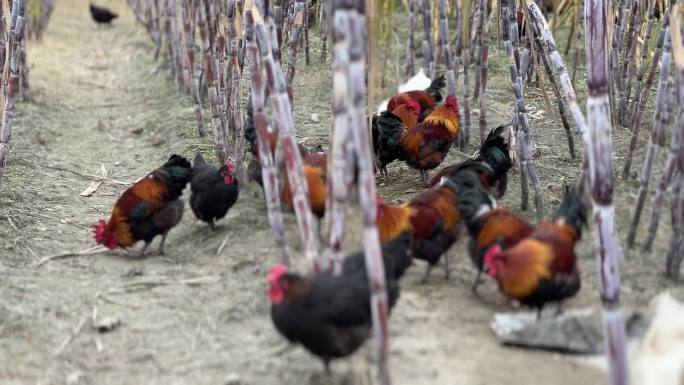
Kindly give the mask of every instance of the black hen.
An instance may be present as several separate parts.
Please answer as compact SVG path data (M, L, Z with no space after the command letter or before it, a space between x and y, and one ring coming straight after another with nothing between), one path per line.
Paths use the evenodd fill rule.
M390 111L383 111L381 114L372 116L372 126L371 124L373 146L374 152L383 173L387 174L386 166L395 160L404 160L405 156L400 145L400 141L402 134L406 128L402 120Z
M334 276L326 273L315 277L305 277L288 271L287 267L280 265L274 266L268 276L269 289L269 298L272 304L271 311L272 320L277 330L291 342L302 344L307 350L321 359L328 372L330 360L348 356L358 349L371 334L372 325L370 295L370 290L362 252L346 258L342 275ZM387 263L385 273L390 311L399 297L399 286L397 280L411 263L411 257L407 250L410 236L400 237L400 240L386 244L383 248L384 259Z
M118 17L118 15L112 12L106 8L94 5L91 3L89 7L92 19L99 24L106 23L110 23L114 19Z
M485 139L479 149L474 158L454 165L449 166L443 169L430 180L427 186L431 187L439 183L442 177L455 175L458 171L466 169L471 169L481 175L482 183L486 191L496 198L503 196L507 188L507 172L513 165L509 155L509 147L502 135L507 126L500 126L491 131Z
M235 168L233 163L230 159L219 169L205 161L201 154L198 153L194 159L193 172L193 176L191 182L191 189L190 204L195 216L199 219L208 223L212 230L215 228L214 222L224 217L229 209L235 204L239 194L239 189L238 180L234 177Z

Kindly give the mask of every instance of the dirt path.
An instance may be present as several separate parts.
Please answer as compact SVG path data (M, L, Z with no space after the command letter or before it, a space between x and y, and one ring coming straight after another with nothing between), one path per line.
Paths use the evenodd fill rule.
M84 249L92 245L91 225L108 214L125 185L104 183L90 198L79 196L103 166L110 178L129 183L161 164L172 152L192 156L197 150L211 155L211 142L196 139L191 101L177 91L164 68L152 60L147 36L122 2L107 2L123 16L109 29L91 24L85 2L78 0L59 0L44 42L29 44L32 102L21 104L12 147L12 163L0 189L0 384L220 384L239 377L242 384L294 385L323 383L320 364L300 348L289 348L272 327L263 279L275 256L261 198L255 186L244 186L238 203L214 234L195 220L188 208L183 222L169 234L168 256L133 260L110 254L54 261L39 267L33 265L40 256ZM604 373L576 364L560 355L502 348L487 328L493 312L507 309L491 283L482 286L482 299L472 296L468 290L473 271L460 244L455 250L457 265L451 282L445 283L438 269L429 285L416 284L424 266L413 268L403 283L402 297L392 317L391 365L397 384L503 384L512 382L530 384L589 384L605 382ZM297 79L297 99L296 124L311 145L325 141L330 95L328 69L313 67ZM626 269L632 283L625 290L626 301L639 304L666 284L642 262ZM352 359L334 364L333 383L367 383L369 347ZM582 250L586 287L570 306L597 305L590 241L583 242ZM380 189L391 198L406 197L418 188L414 173L395 166L396 184ZM89 320L95 310L100 317L117 317L123 324L112 332L101 334L91 328ZM563 163L563 142L544 136L540 145L551 158ZM506 204L515 207L517 180L514 176ZM543 168L547 181L553 181L554 163ZM296 234L290 230L291 244L296 251L299 246ZM579 162L572 162L565 173L576 173ZM309 114L318 113L324 121L314 124ZM217 249L227 235L227 247L217 256ZM351 228L350 241L358 241L358 229ZM285 217L289 228L295 228L292 216ZM492 109L507 110L493 102Z

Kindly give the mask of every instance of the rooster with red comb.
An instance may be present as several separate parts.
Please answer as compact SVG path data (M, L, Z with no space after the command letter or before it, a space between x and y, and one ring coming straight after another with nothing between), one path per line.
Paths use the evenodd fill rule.
M96 242L112 250L119 247L129 248L142 239L145 243L144 247L136 255L142 256L151 242L158 235L162 235L159 252L164 255L164 244L169 231L180 222L183 214L183 202L179 199L183 190L192 177L191 164L186 158L178 155L172 155L164 165L156 169L127 189L115 203L111 216L108 222L101 220L94 226L93 233Z

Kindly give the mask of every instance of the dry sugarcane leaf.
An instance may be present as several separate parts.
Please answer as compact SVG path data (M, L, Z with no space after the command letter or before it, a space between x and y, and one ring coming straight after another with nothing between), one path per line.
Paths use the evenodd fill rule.
M537 55L535 55L535 51L534 44L530 44L530 54L533 59L534 71L536 75L539 80L539 85L548 111L554 110L547 92L544 80L539 63ZM524 17L525 15L527 34L532 38L534 38L531 25L532 21L530 16L528 7L524 6L524 4L520 4L524 10ZM549 56L548 52L545 52L546 55ZM542 43L542 48L544 45Z
M80 196L87 197L91 196L99 187L103 182L103 180L98 180L91 182L88 187L79 194ZM101 166L101 172L103 179L107 178L107 173L106 169L102 163Z

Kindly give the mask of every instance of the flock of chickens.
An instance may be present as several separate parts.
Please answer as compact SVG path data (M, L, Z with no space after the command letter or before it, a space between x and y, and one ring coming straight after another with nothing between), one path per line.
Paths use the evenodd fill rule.
M430 271L443 257L448 278L450 260L448 251L467 228L469 255L478 271L472 290L477 288L483 271L497 282L502 295L539 310L549 303L559 303L576 294L580 288L580 275L574 248L586 223L587 209L575 188L566 188L561 204L554 215L534 226L508 209L499 207L496 202L506 191L507 173L512 166L509 146L504 137L506 126L498 127L488 134L474 158L446 167L428 181L427 172L441 164L459 134L458 102L454 96L443 97L444 78L439 76L425 89L399 93L388 100L387 110L375 114L372 120L373 145L379 170L387 177L386 165L395 160L402 160L419 171L427 188L404 204L390 205L377 198L377 224L382 245L390 309L399 298L400 280L415 258L428 263L423 282L428 279ZM327 370L330 360L346 356L358 349L371 334L370 290L366 273L363 252L346 257L341 275L326 273L315 276L300 275L281 265L273 266L268 275L268 297L272 305L272 320L277 330L291 342L299 343L323 361ZM101 220L94 228L95 241L111 249L131 247L140 240L144 241L143 249L135 254L142 255L155 236L161 235L160 253L164 253L164 242L170 229L180 222L183 212L182 191L189 182L191 187L190 205L196 217L214 227L214 222L223 217L238 198L239 187L233 163L229 160L219 168L205 162L198 153L192 165L183 156L172 155L165 164L131 186L116 202L108 222ZM325 214L327 156L320 148L312 152L300 143L299 150L303 160L312 211L319 217ZM261 168L252 112L249 107L244 132L253 156L248 167L249 178L261 184ZM286 184L282 189L282 202L291 207L293 199ZM270 130L267 138L271 152L275 151L277 135Z

